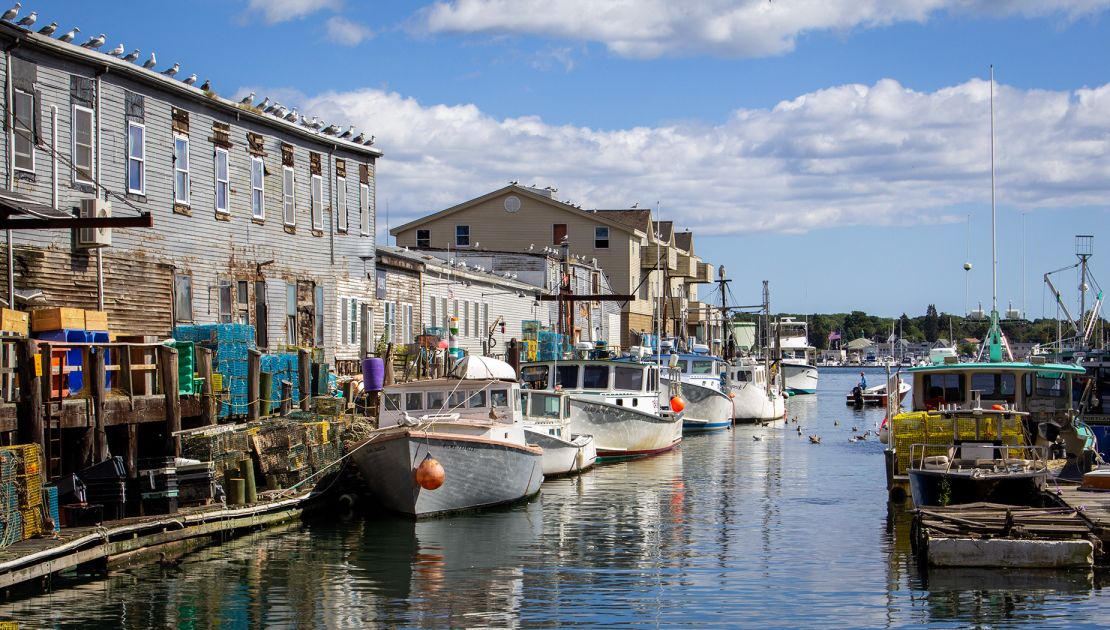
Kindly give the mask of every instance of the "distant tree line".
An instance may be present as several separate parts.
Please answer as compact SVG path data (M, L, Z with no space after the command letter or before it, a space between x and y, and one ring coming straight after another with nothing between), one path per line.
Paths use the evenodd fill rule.
M957 340L967 338L984 339L989 325L989 319L973 319L937 311L935 305L929 304L924 315L911 317L904 313L898 318L872 316L862 311L828 314L793 314L795 318L809 320L809 343L819 349L829 348L829 335L833 332L839 333L842 345L853 339L862 337L873 341L886 342L893 330L894 337L913 342L949 340L949 329ZM1032 320L1003 320L1001 324L1004 334L1012 342L1049 343L1056 340L1059 320L1044 318ZM1069 327L1066 320L1063 324L1063 337L1069 337ZM1103 331L1106 321L1104 317L1096 327L1096 331Z

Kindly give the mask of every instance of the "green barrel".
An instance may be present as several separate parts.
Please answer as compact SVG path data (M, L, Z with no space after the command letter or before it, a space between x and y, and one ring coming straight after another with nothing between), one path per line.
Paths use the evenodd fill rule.
M273 377L272 373L265 372L261 372L259 380L260 415L265 416L270 415L272 407Z
M255 480L253 460L250 458L239 459L239 472L244 482L245 493L244 496L246 504L253 504L257 502L257 492Z
M245 496L245 480L240 478L230 478L229 483L228 495L229 497L229 505L242 505L246 503Z

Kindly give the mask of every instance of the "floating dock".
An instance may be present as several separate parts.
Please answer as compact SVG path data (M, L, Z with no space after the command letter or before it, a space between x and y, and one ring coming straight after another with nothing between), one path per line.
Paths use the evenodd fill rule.
M253 530L299 518L309 500L316 495L306 491L292 496L287 490L262 493L259 502L254 505L225 507L221 504L181 509L174 515L127 518L97 526L63 528L57 538L38 538L21 541L0 550L0 593L7 594L10 588L37 582L45 588L52 575L81 566L103 569L157 554L202 538Z

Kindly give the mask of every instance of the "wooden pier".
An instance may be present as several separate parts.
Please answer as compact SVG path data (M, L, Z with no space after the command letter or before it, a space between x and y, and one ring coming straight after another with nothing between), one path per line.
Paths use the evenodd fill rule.
M222 505L181 509L174 515L129 518L104 524L100 526L63 528L57 538L39 538L20 541L0 551L0 592L6 595L11 588L21 585L38 583L45 587L53 574L83 566L105 569L200 539L254 530L299 518L312 495L308 491L289 497L287 491L278 491L256 504L227 508Z

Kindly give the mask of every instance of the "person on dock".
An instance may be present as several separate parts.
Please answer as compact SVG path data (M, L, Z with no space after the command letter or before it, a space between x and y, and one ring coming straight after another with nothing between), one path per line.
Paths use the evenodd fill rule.
M859 386L861 390L867 390L867 383L865 373L861 371L860 374L860 379Z

